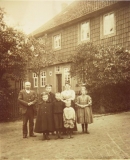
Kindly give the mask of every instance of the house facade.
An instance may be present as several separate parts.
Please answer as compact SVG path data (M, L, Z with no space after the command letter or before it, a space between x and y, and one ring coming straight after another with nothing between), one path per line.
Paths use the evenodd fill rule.
M129 50L130 50L130 1L121 1L115 0L117 1L92 1L82 0L80 1L75 1L68 6L52 19L44 25L42 26L32 33L37 39L46 43L47 49L52 51L60 57L61 61L58 63L51 65L42 71L40 77L40 92L44 91L45 87L45 84L53 84L53 92L61 92L64 88L65 82L68 81L70 82L72 87L75 91L78 90L77 85L77 80L71 77L69 72L70 66L71 61L65 61L69 55L73 53L77 45L81 44L79 43L92 42L98 44L122 46ZM33 89L36 90L38 86L38 78L36 74L30 72L29 74L30 80L32 84Z

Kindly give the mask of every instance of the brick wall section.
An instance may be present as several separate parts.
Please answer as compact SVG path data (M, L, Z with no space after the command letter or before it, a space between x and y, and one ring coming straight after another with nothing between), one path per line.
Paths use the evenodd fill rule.
M46 33L46 30L56 27L62 24L64 24L68 22L70 22L75 19L79 18L93 12L106 7L109 6L114 5L112 4L118 3L118 0L111 0L113 1L109 0L110 1L103 0L105 1L98 0L94 1L86 0L78 0L80 1L76 1L71 4L64 10L48 22L32 33L35 34L33 35L40 34L38 33L45 31Z
M112 45L118 45L123 46L129 49L130 49L130 44L129 46L130 40L130 18L129 20L130 14L130 6L128 6L118 9L115 10L116 22L116 35L111 37L101 39L100 36L100 16L90 19L90 41L94 42L96 44ZM75 48L78 44L78 24L76 24L62 29L52 34L48 34L47 41L47 45L49 50L52 50L52 39L53 35L60 34L61 34L61 49L59 50L54 50L56 53L57 54L64 59L67 55L72 54Z
M130 41L130 5L127 7L122 8L116 12L117 18L116 17L117 21L117 33L116 40L117 44L122 45L122 43L124 47L130 47L130 43L129 45Z
M100 36L100 17L104 15L98 15L89 19L90 21L90 41L94 42L96 44L112 45L121 45L129 49L130 51L130 17L130 6L124 6L126 7L120 6L120 8L114 10L112 9L107 12L104 11L104 14L108 13L112 11L115 11L116 21L116 35L108 38L101 39ZM77 23L67 27L64 27L56 31L51 33L47 33L47 38L46 40L47 44L47 48L50 50L52 50L57 54L58 54L61 59L62 60L63 60L70 54L72 54L76 47L79 43L78 41L79 37L79 33L78 31L79 27L79 23ZM47 70L47 75L51 69L53 73L52 77L48 78L47 76L47 83L53 84L54 88L53 88L55 92L56 90L56 77L54 69L55 69L54 66L50 66ZM52 37L57 34L61 34L61 49L59 50L53 50L53 46L53 42ZM76 80L73 79L73 85L72 87L75 91L76 89L75 84L77 83ZM65 67L65 64L60 64L60 66ZM94 3L97 5L99 5L96 0ZM44 88L41 88L40 92L43 91ZM84 21L81 17L81 22ZM62 61L59 61L59 63L62 63ZM64 87L64 84L62 84L62 87ZM33 81L31 81L32 83L33 85ZM31 77L32 79L32 74Z
M130 14L130 6L126 7L125 7L115 10L116 20L116 35L114 36L102 39L100 39L100 17L98 17L91 19L90 27L91 29L91 41L92 41L97 44L112 45L118 45L123 46L130 49L130 44L129 46L130 40L130 18L129 20Z
M56 34L48 34L47 41L47 48L50 50L52 50L52 45L53 47L52 40L53 35L60 34L61 34L61 49L59 50L55 50L53 51L57 53L55 54L59 54L59 56L65 57L70 54L72 54L74 50L78 43L78 25L74 25L60 30L57 32L54 33Z

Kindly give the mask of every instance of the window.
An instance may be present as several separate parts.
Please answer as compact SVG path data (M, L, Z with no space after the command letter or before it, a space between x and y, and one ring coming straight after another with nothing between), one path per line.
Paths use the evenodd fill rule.
M106 35L114 33L114 13L110 13L105 15L104 14L103 21L103 34Z
M71 82L70 71L69 73L70 69L68 68L64 68L64 82L66 83L67 82L71 83Z
M81 40L82 41L90 40L90 22L88 21L81 23L81 28L80 32Z
M61 35L59 34L54 36L53 37L53 48L56 49L60 49L61 47Z
M38 87L38 77L36 73L33 73L33 75L34 87Z
M40 78L40 86L43 87L46 85L46 72L44 70L42 73L41 71Z
M110 37L110 36L114 36L116 31L115 28L115 13L113 12L109 13L108 13L102 16L101 19L101 38Z
M56 71L57 73L61 73L61 67L60 66L56 66Z

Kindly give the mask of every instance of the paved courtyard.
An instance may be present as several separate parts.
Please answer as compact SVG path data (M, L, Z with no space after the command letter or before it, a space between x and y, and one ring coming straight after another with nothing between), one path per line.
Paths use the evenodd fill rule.
M47 141L42 141L42 134L35 134L38 136L35 138L30 137L27 139L23 139L21 134L22 122L20 121L12 122L0 123L0 156L1 160L6 160L4 159L13 160L32 160L55 159L130 159L130 112L126 112L122 113L104 116L94 118L94 123L89 126L90 134L81 134L81 128L78 124L78 132L73 133L74 139L68 139L65 135L63 140L55 140L55 136L52 135L50 136L51 140Z

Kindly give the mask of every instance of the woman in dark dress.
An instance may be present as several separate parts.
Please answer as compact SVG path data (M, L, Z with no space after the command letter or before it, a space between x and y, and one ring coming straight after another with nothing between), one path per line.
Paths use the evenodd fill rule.
M56 94L52 93L52 85L50 84L46 84L45 87L45 92L49 93L48 94L48 100L51 104L52 103L55 101L55 95ZM54 131L50 133L53 135L55 135ZM55 120L53 119L52 119L53 121Z
M35 132L38 133L43 133L43 139L50 140L49 136L49 132L53 131L54 130L53 123L52 118L53 120L53 110L52 106L53 108L52 102L51 104L48 100L48 93L44 92L41 94L42 98L41 102L39 104L37 116L36 121L35 128Z

